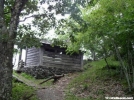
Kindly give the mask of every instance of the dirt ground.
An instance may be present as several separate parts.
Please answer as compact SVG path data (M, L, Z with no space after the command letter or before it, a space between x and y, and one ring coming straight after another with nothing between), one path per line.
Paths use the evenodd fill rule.
M38 89L37 91L37 95L39 99L40 100L64 100L65 94L65 89L70 82L76 75L70 74L71 75L66 75L59 80L53 85L44 89Z

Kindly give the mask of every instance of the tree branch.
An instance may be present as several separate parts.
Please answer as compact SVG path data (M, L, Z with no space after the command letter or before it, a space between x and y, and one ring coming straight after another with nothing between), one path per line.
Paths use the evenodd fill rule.
M47 14L37 14L39 15L35 14L37 15L32 15L24 18L24 19L19 21L19 22L23 22L27 19L29 18L36 17L47 16Z
M33 15L26 17L22 20L18 21L20 22L24 22L26 19L34 17L37 17L39 15Z
M13 8L11 11L11 17L9 31L9 36L11 39L15 39L17 35L16 31L19 23L19 17L22 10L25 5L28 1L29 0L15 0Z
M54 75L40 83L38 84L42 84L52 79L54 79L53 83L54 83L59 79L62 77L64 77L64 74L58 75L54 74L56 75Z

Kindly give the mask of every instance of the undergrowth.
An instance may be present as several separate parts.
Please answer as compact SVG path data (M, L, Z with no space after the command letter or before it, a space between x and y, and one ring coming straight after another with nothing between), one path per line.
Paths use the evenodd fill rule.
M36 79L32 76L23 72L22 74L21 72L21 76L26 77L24 78L32 80L33 78L33 80Z
M126 81L123 77L121 80L120 75L120 69L119 62L114 60L112 57L111 57L107 59L110 66L110 69L108 69L106 64L104 60L95 61L88 63L84 66L84 71L77 77L69 84L67 93L66 94L66 100L104 100L106 96L112 97L113 96L117 96L115 97L121 96L121 97L126 95L124 91L126 88Z
M26 85L13 78L13 82L12 80L13 84L12 93L12 100L38 100L38 99L35 92L36 92L37 87L32 88L32 87ZM16 73L14 70L13 75L14 75L20 79L21 79L26 82L30 84L34 83L34 84L38 85L43 88L51 85L52 84L52 80L51 80L40 85L39 83L45 80L46 79L36 79L30 75L25 73ZM25 99L30 96L30 95L34 95L29 99Z
M14 70L13 75L14 75L18 77L18 78L22 78L30 81L34 83L39 85L39 84L41 85L40 86L44 87L49 86L50 86L54 83L52 81L54 80L50 80L48 81L43 83L43 84L40 84L42 81L46 80L44 79L37 79L30 75L23 72L21 73L16 73Z
M13 78L13 82L12 80L13 84L12 93L12 100L25 100L25 98L29 97L30 95L34 95L27 100L38 100L35 93L35 89L24 84L19 82L16 82Z

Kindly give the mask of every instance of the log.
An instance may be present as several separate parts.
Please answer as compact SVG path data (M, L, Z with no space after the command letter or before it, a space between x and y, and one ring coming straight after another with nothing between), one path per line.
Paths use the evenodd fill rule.
M24 95L22 98L22 100L32 100L30 98L34 96L36 94L32 93L34 94L30 94L29 96Z
M17 82L23 83L28 86L30 86L30 85L19 78L17 76L13 75L12 76L16 81Z
M55 75L57 74L54 75L40 83L38 84L42 84L52 79L54 79L53 83L54 83L59 79L62 77L64 77L64 74L60 75Z
M24 83L25 85L25 83L14 75L12 76L15 80L15 82L17 82Z

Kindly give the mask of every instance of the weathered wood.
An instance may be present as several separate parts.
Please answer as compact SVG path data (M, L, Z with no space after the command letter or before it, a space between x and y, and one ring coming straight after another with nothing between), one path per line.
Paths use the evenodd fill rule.
M31 51L27 50L28 55L29 54L32 54L39 53L39 50L29 50Z
M56 64L69 65L81 65L78 63L69 62L65 62L59 61L61 62L57 61L47 60L44 60L43 63L49 63Z
M43 56L44 61L46 59L51 59L49 60L55 59L55 58L48 56Z
M37 65L39 63L37 62L27 62L26 65Z
M62 77L64 77L64 74L60 75L54 75L40 83L38 84L42 84L52 79L54 79L53 83L54 81L54 83L59 79Z
M32 65L23 66L26 68L31 67L29 68L34 68L35 66L39 66L39 64L36 64ZM42 66L43 66L43 65L42 64Z
M28 48L29 52L31 50L38 50L40 48L33 47L32 48Z
M28 51L26 52L30 54L33 53L39 53L39 49L38 51L36 50L34 51L33 49L32 51Z
M50 52L50 51L46 51L44 52L46 54L47 53L47 54L60 54L60 52L62 52L62 55L67 55L67 56L79 56L79 54L72 54L72 55L69 55L69 54L68 55L64 53L65 51L61 51L60 49L59 52L55 48L55 51L57 51L57 52ZM52 46L51 49L52 49ZM63 53L64 53L64 54Z
M82 58L81 57L82 55L81 54L77 54L69 55L65 54L65 50L66 50L65 48L61 49L61 48L57 46L51 47L51 46L47 44L42 44L44 45L40 47L42 48L35 49L37 48L32 48L28 49L27 56L26 66L27 65L35 65L33 64L37 65L37 64L49 67L65 67L63 68L67 67L71 68L78 67L76 68L81 67L82 63L81 62Z
M39 51L39 65L42 65L44 63L42 62L43 56L43 48L40 48Z
M23 60L20 60L18 64L17 71L19 72L21 68L25 67L24 66L24 64Z
M56 57L52 56L54 57L50 56L52 57L48 56L43 56L44 61L45 59L49 59L62 60L68 60L73 61L71 60L76 61L81 61L81 59L68 57Z
M27 61L34 61L32 60L36 61L39 61L39 57L35 57L31 58L27 58Z
M14 75L11 76L19 82L23 83L28 86L30 85L26 83L22 80Z
M34 63L35 62L39 62L39 59L28 59L27 62Z
M26 67L27 56L28 58L27 54L28 48L26 46L26 52L25 61L25 65Z
M32 56L39 55L39 52L36 52L32 53L28 53L28 56Z
M32 53L28 52L27 53L28 56L39 55L39 52L33 52L35 53L30 52Z
M39 63L35 62L37 63L26 63L27 66L33 65L37 65Z
M75 63L80 64L81 63L81 59L73 59L69 58L71 59L67 58L58 58L46 57L43 56L43 61L56 61L68 63Z
M55 53L53 52L44 52L44 56L56 57L60 57L67 58L65 57L70 58L78 58L79 60L80 56L68 55Z
M47 67L51 67L64 68L81 68L81 66L79 65L67 65L61 64L49 63L43 63L43 65L45 65Z
M33 92L32 94L31 94L28 96L25 95L27 94L23 95L22 100L31 100L29 99L35 95Z
M34 49L29 49L28 47L28 51L38 51L39 49L40 48L36 49L38 48Z
M27 61L32 62L34 61L35 62L40 60L38 59L27 59Z
M39 53L39 48L36 48L35 47L27 49L26 54L27 52L26 59L26 66L35 64L35 65L39 64L40 60L39 57L40 51Z
M27 62L39 62L39 59L29 59L31 58L27 59L26 63Z
M26 64L26 66L31 65L35 65L39 64L39 61L27 61Z

